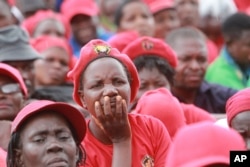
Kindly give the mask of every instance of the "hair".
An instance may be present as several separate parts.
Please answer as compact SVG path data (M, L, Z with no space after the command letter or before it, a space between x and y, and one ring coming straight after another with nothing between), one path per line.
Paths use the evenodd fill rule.
M201 18L208 16L211 16L216 18L220 20L220 22L224 22L224 20L236 12L237 12L237 8L233 0L209 0L205 1L203 0L199 0L199 11Z
M109 54L103 53L99 53L102 55L97 55L99 56L89 62L86 67L82 70L82 73L80 75L79 84L79 88L78 92L79 91L83 89L83 79L86 68L94 61L98 59L108 57L108 58L112 58L116 60L121 63L124 68L125 71L127 75L128 80L131 86L132 80L132 78L130 73L126 66L125 66L123 62L122 62L118 59L112 56L107 55Z
M72 85L59 85L57 86L47 86L39 88L38 88L32 93L31 98L35 99L44 100L50 100L60 102L69 102L73 101L72 95L73 87Z
M22 129L27 125L27 123L35 117L39 115L37 114L34 114L25 120L25 122L18 128L16 132L12 133L11 138L9 142L7 154L7 167L21 167L20 164L20 160L18 159L17 150L21 148L22 147L21 138ZM77 140L77 135L75 130L64 116L65 121L66 120L71 132L72 132L73 138L79 150L79 155L77 160L76 165L78 167L84 164L85 162L86 157L86 153L85 150L81 144L81 143L82 142ZM51 111L42 111L38 114L44 113L51 113Z
M158 69L159 72L164 75L169 82L173 85L174 69L166 60L156 55L142 55L138 57L133 61L136 67L138 72L139 72L144 68L151 70L154 68Z
M203 32L196 28L188 26L189 27L184 27L178 28L174 30L171 31L167 36L165 40L167 44L169 44L173 49L176 47L174 47L177 41L185 39L197 39L202 40L202 41L206 46L206 42L207 38L205 34Z
M126 0L122 3L121 3L120 7L119 5L115 13L114 18L114 23L118 28L120 25L120 23L123 16L123 8L128 4L134 2L142 2L142 0Z
M242 37L243 30L244 31L250 31L250 16L247 15L247 14L239 12L236 13L232 15L228 18L225 21L222 25L222 32L226 42L230 42L232 40L238 39Z

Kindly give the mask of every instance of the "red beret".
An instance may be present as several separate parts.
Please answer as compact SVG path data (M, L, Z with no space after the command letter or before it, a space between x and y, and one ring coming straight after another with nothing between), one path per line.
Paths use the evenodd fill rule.
M76 15L81 14L89 16L96 16L98 14L99 10L97 5L95 1L96 0L64 0L61 6L61 10L62 14L66 17L67 22L70 23L71 19Z
M42 36L41 36L37 38L32 39L30 42L33 47L40 53L52 47L60 47L64 49L70 57L72 54L72 52L70 47L68 43L65 39L53 36L44 35Z
M234 117L238 114L247 110L250 110L250 88L246 88L239 91L228 99L226 105L226 113L227 117L228 125L231 126L231 122Z
M19 71L15 68L9 65L4 63L0 63L0 74L8 76L17 82L20 86L22 92L25 97L29 96L28 95L27 87L26 86L22 77L22 76Z
M145 2L149 7L150 11L154 14L161 11L162 10L170 8L174 8L174 4L173 0L144 0Z
M65 29L65 36L67 39L70 35L70 28L68 24L62 14L58 13L53 12L55 11L47 10L40 10L37 12L32 16L31 16L23 21L22 23L22 27L24 27L28 32L31 37L39 24L41 22L44 20L49 19L53 19L57 20L62 23Z
M163 41L163 40L151 37L140 37L132 42L123 49L122 53L124 53L126 54L133 60L138 57L144 55L153 55L161 57L165 59L171 66L175 68L177 64L177 57L175 53L172 48Z
M202 122L186 126L180 129L176 134L170 147L166 163L166 167L198 167L210 165L216 163L221 163L229 165L230 155L230 150L246 150L245 142L238 132L232 129L227 129L223 127L218 126L211 122Z
M138 74L136 68L133 63L127 55L123 54L120 53L116 48L112 48L108 43L99 39L94 39L89 42L84 46L82 48L80 52L80 56L73 69L68 73L68 77L72 79L74 83L74 87L73 96L74 100L80 105L83 106L80 99L78 95L79 85L80 78L83 72L89 63L96 58L102 56L100 53L107 53L109 56L119 60L125 65L128 70L129 71L132 78L132 83L130 83L131 91L131 99L129 100L133 101L137 93L139 86L139 79Z
M173 138L176 132L182 127L186 125L185 115L179 102L170 92L168 89L164 88L157 88L159 89L152 90L145 92L139 100L135 109L133 112L134 113L144 114L153 116L157 118L162 121L166 128L167 128L170 135Z
M117 48L120 52L132 41L139 37L139 36L138 32L134 31L122 31L124 32L119 32L114 35L107 41L112 47Z
M48 111L58 113L64 116L67 121L71 124L73 128L76 132L78 141L82 141L86 133L86 124L85 119L82 113L77 109L71 105L67 103L61 102L55 102L48 100L36 100L23 107L21 110L17 115L15 119L13 120L12 125L11 131L12 133L17 131L26 121L30 116L35 115L44 111Z

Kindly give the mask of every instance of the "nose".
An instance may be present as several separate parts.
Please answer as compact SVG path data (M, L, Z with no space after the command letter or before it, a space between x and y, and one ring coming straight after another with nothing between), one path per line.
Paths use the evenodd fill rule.
M109 96L110 97L118 95L118 91L116 87L111 84L106 84L108 85L105 85L103 93L103 96Z
M192 60L190 63L190 68L194 70L199 69L200 65L196 60Z
M59 152L63 150L63 148L59 142L60 141L56 141L58 140L54 138L52 140L51 138L48 142L47 152Z

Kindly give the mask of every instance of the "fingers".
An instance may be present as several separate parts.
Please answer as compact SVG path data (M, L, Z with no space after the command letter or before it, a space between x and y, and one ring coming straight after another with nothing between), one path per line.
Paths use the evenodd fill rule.
M117 120L120 120L122 117L122 100L121 96L117 96L116 99L116 111L115 116Z

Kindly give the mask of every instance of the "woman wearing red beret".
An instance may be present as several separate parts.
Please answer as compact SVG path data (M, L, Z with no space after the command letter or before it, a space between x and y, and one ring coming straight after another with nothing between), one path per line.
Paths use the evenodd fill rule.
M148 159L156 166L164 166L167 155L168 148L171 143L169 133L161 122L155 118L143 115L128 114L127 106L134 100L139 86L139 78L135 67L130 59L126 55L122 54L116 49L111 47L105 42L101 40L92 40L81 49L81 54L80 58L73 69L67 75L73 79L74 85L73 98L80 105L88 110L91 116L87 123L87 133L83 143L87 153L86 166L99 167L105 167L117 164L119 167L124 166L142 166L144 162Z
M177 64L177 59L175 54L172 48L161 40L156 38L148 37L140 37L132 42L124 48L123 53L127 54L133 61L138 71L139 76L141 81L140 88L132 105L131 108L132 111L135 107L137 102L143 94L147 91L152 90L163 87L170 89L171 86L173 86L174 68ZM183 109L186 119L186 123L188 124L201 121L207 120L214 121L215 119L208 113L204 110L193 105L189 104L180 103L182 109ZM154 115L157 110L151 110L151 114ZM161 119L164 117L159 117L157 118Z
M243 89L238 92L230 98L228 100L226 104L226 112L228 125L232 128L239 132L239 133L244 139L248 150L250 150L250 102L249 104L250 98L250 88L247 88Z
M69 45L66 40L57 37L51 36L44 36L44 35L39 37L32 40L31 43L34 48L43 56L43 59L39 59L34 62L35 74L35 84L36 88L47 86L51 86L64 85L67 83L67 73L70 69L72 65L72 53Z

